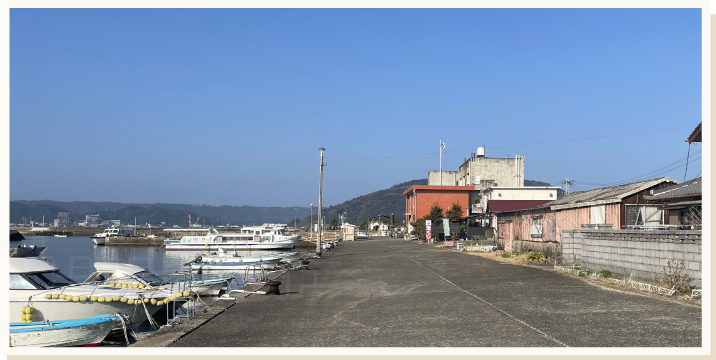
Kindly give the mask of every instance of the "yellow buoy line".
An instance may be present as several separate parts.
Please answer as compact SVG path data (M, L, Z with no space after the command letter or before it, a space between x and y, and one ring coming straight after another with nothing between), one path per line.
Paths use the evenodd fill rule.
M188 298L198 298L199 294L186 288L186 290L178 292L167 297L147 297L146 294L136 294L138 298L134 299L123 296L112 296L84 295L71 295L59 293L49 293L45 295L45 299L70 301L79 302L114 302L118 301L124 303L137 306L143 303L159 306L162 306L181 297ZM30 300L27 306L22 308L21 322L33 322L35 309ZM144 307L146 311L146 305Z

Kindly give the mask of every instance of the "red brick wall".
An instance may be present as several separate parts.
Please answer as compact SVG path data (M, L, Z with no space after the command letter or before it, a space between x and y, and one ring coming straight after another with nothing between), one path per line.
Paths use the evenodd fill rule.
M417 205L416 218L420 218L428 214L433 204L437 202L444 212L450 208L453 203L459 203L463 210L463 216L467 216L465 208L469 206L469 190L453 191L427 190L417 190Z

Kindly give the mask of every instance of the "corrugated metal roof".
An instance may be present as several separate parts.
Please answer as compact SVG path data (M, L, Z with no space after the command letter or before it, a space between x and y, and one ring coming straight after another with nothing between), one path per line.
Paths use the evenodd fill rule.
M575 192L538 207L543 208L547 207L553 210L565 209L572 208L605 204L616 203L629 196L653 186L666 182L678 184L679 182L669 177L660 178L610 187L601 188L585 191Z
M697 196L702 194L702 176L673 186L657 190L654 190L653 194L643 197L647 200L659 200L678 197Z
M489 212L497 212L510 211L533 208L549 202L551 200L489 200L488 202Z

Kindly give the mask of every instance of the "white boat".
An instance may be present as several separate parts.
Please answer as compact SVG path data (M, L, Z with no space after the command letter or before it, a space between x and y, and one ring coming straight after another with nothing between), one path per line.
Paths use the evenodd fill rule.
M121 227L121 226L114 225L109 228L105 229L102 233L95 234L94 236L91 236L91 238L95 244L100 245L104 245L106 238L111 237L120 237L133 236L133 230Z
M10 347L54 347L61 346L65 347L76 346L90 347L98 345L109 333L114 328L121 327L124 315L118 314L102 314L87 318L53 321L45 321L10 323Z
M10 257L22 257L26 258L31 257L35 258L39 257L41 253L45 251L48 248L34 245L22 245L22 244L10 249Z
M166 308L165 303L176 300L180 302L173 293L164 290L141 288L121 288L89 284L79 284L45 261L37 259L10 257L9 262L9 283L10 322L35 321L53 321L84 318L102 314L120 313L127 315L134 328L161 309ZM26 319L23 310L27 305L34 308L32 318Z
M130 264L115 263L109 262L98 262L93 265L97 271L90 275L84 282L85 284L89 283L106 285L111 284L115 287L125 285L129 287L138 288L140 284L145 288L149 287L167 291L174 293L188 289L192 292L197 293L201 296L218 296L221 290L227 287L234 278L233 276L229 276L206 279L194 279L198 275L192 274L178 274L170 275L165 278L157 275L142 267Z
M180 239L170 239L163 241L167 250L191 250L196 251L203 250L208 251L217 250L221 248L227 250L261 250L284 249L292 249L300 239L300 236L287 236L285 233L285 224L265 224L261 226L251 227L243 227L240 231L235 233L219 233L215 228L203 229L165 229L165 231L182 233Z
M55 234L54 237L61 237L65 238L69 236L65 234Z
M192 270L234 270L257 269L272 269L277 267L284 257L273 255L240 256L238 253L228 254L221 248L216 252L208 252L197 256L197 258L190 263Z

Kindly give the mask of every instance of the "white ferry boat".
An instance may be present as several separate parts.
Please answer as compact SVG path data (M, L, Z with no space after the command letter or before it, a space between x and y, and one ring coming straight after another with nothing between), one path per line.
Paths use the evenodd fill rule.
M114 225L109 228L105 229L103 233L98 233L91 237L94 243L98 245L104 245L107 237L116 237L133 236L133 230Z
M203 229L165 229L164 231L172 232L181 234L180 239L170 239L163 241L167 250L177 250L208 251L221 249L238 251L239 250L260 250L283 249L292 249L300 239L300 236L287 236L285 233L285 224L265 224L261 226L243 227L238 232L226 233L220 233L215 228Z

